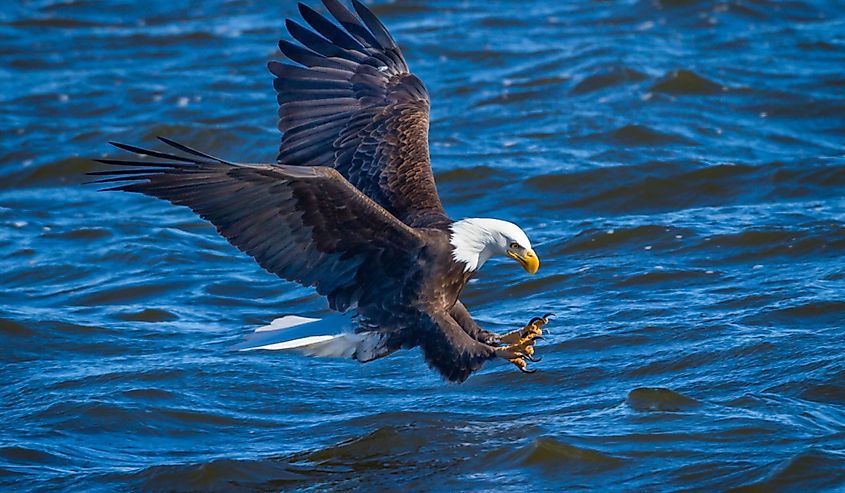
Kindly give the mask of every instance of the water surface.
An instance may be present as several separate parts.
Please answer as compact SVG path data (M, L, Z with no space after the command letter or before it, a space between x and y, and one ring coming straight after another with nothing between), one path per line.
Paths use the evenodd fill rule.
M275 97L266 68L287 16L297 16L293 2L36 0L14 3L0 12L0 300L0 488L11 490L362 490L595 490L800 491L845 489L845 158L845 8L833 1L404 2L373 4L432 95L432 158L443 201L452 217L497 216L523 225L544 262L537 276L529 277L511 262L490 262L463 297L484 326L505 332L548 310L558 314L534 375L523 375L508 365L491 365L462 386L443 383L414 350L369 364L225 351L251 329L285 313L324 315L325 303L310 291L268 275L187 210L141 196L100 192L80 184L95 158L111 152L107 139L147 145L159 134L238 161L271 161L278 146Z

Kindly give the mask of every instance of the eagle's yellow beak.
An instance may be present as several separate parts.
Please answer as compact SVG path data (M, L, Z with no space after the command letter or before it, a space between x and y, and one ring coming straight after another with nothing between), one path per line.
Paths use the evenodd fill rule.
M530 274L534 274L538 271L540 262L534 251L531 249L527 249L523 255L511 250L507 250L507 255L514 259Z

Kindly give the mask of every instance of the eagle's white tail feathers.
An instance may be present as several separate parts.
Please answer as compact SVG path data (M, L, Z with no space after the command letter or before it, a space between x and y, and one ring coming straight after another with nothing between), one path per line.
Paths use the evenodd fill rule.
M262 332L286 329L289 328L311 322L319 322L321 319L305 317L294 315L287 315L273 320L270 324L255 329L255 332Z
M271 324L258 328L242 342L232 348L239 351L257 350L292 350L309 356L351 358L363 362L370 361L389 354L390 350L385 347L386 338L384 334L374 331L354 333L356 325L348 315L337 315L321 319L290 315L275 319Z

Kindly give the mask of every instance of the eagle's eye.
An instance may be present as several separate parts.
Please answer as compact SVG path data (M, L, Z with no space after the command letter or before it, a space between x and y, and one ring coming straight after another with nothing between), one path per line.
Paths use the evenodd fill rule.
M516 242L511 242L510 247L512 249L517 249L519 246L520 245Z

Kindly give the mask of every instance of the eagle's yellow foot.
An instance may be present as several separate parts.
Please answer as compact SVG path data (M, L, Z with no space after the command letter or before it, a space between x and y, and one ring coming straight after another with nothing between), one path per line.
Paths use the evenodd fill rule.
M522 371L528 373L532 373L536 370L528 370L526 361L537 362L542 359L533 357L535 350L534 346L537 340L542 339L543 328L548 322L552 315L547 314L542 317L535 317L523 328L509 333L499 337L498 342L504 345L496 349L497 356L507 360L516 366Z
M525 373L533 373L537 370L527 368L527 364L523 358L516 358L509 361L519 368L519 370Z
M502 344L518 344L527 339L534 340L541 337L543 331L543 327L547 324L552 316L550 312L541 317L534 317L524 328L512 331L503 335L499 336L498 341Z
M515 344L498 348L496 350L496 355L507 360L516 366L522 371L526 373L532 373L536 370L528 370L526 360L536 362L541 360L533 358L534 350L534 339L526 338Z

